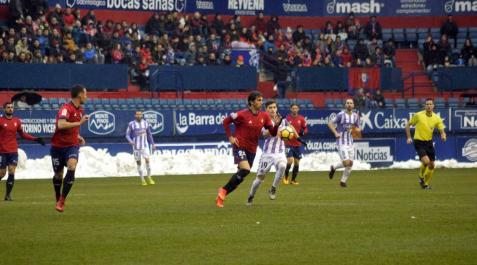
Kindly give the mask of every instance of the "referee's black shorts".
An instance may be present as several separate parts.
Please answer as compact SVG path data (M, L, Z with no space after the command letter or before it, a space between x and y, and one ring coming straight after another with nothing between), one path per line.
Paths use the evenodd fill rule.
M435 150L433 145L433 141L428 141L414 140L414 146L417 153L420 159L425 156L428 156L430 160L431 161L435 161Z

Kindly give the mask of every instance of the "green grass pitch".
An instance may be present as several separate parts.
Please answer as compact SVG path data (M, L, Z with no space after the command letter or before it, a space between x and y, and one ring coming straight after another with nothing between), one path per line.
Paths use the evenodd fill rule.
M245 202L254 175L250 175L239 188L228 197L222 210L215 207L214 201L218 187L228 181L229 175L173 176L156 177L156 186L140 187L138 178L77 179L66 204L65 213L57 213L54 209L53 188L50 180L16 181L12 202L0 201L0 264L62 264L175 264L236 265L353 264L426 264L477 264L477 169L436 169L432 190L421 190L417 183L417 170L381 170L352 172L348 189L339 188L340 171L334 180L328 180L327 172L304 172L299 175L300 186L280 185L276 201L269 200L266 192L274 175L269 175L259 190L253 206L246 206ZM3 196L4 184L2 180L0 191Z

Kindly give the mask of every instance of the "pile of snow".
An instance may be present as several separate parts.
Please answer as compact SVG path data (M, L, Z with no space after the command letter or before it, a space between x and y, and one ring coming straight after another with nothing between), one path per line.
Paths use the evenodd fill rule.
M451 160L435 161L435 166L438 168L476 168L477 166L477 162L470 163L460 162L454 159L449 159ZM419 168L420 164L421 163L417 160L409 160L407 161L395 162L388 168L404 169Z
M161 155L155 154L151 156L151 167L153 175L205 174L218 174L225 173L229 174L235 172L236 168L231 155L219 155L209 154L193 150L193 151L181 154L169 155ZM87 146L80 149L79 163L76 172L76 177L100 177L133 176L137 176L137 168L132 154L128 153L119 153L113 157L106 149L96 149ZM19 159L18 168L16 174L16 179L42 179L51 178L53 175L50 156L46 156L40 159L28 159L26 154L23 150L19 149ZM308 154L301 160L300 167L301 171L325 171L329 170L330 165L340 160L339 156L337 152L332 153L318 152L319 153ZM454 160L436 161L437 167L460 168L464 168L477 167L477 163L461 163ZM419 161L410 160L405 162L395 162L390 168L419 168ZM367 163L358 161L354 161L353 170L368 170L372 167ZM259 158L261 154L260 148L257 153L256 160L251 172L256 172Z

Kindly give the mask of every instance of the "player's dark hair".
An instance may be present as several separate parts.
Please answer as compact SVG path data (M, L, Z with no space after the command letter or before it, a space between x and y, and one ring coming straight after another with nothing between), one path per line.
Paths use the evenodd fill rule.
M5 109L7 105L12 104L14 104L12 102L8 101L3 104L3 109Z
M278 108L278 105L276 101L274 100L269 100L265 103L265 107L267 107L273 104L276 104Z
M426 97L425 102L430 101L434 102L433 98L427 98Z
M290 105L290 109L291 108L295 106L299 107L300 106L296 103L291 103Z
M78 97L79 94L85 91L86 88L82 85L77 84L79 85L74 85L71 89L71 97L74 98Z
M259 97L263 97L261 93L258 91L252 91L248 96L248 97L247 101L249 106L253 105L250 103L254 101Z

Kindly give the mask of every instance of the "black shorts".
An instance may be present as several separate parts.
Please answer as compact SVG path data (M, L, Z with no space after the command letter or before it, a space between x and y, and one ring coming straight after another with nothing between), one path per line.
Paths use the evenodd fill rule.
M64 169L63 168L67 166L67 161L71 158L78 160L79 158L79 146L73 146L69 147L63 147L59 148L55 147L51 147L50 152L52 163L53 169L55 173L60 172Z
M236 148L234 145L233 149L234 161L235 164L239 164L242 161L246 161L248 162L250 167L254 166L253 165L254 159L256 154L254 153L252 153L242 148Z
M414 140L414 146L417 153L420 159L425 156L428 156L431 161L435 161L435 150L433 145L433 141L428 141Z
M4 169L8 167L6 166L17 166L18 160L18 153L16 152L12 153L0 153L0 169Z

